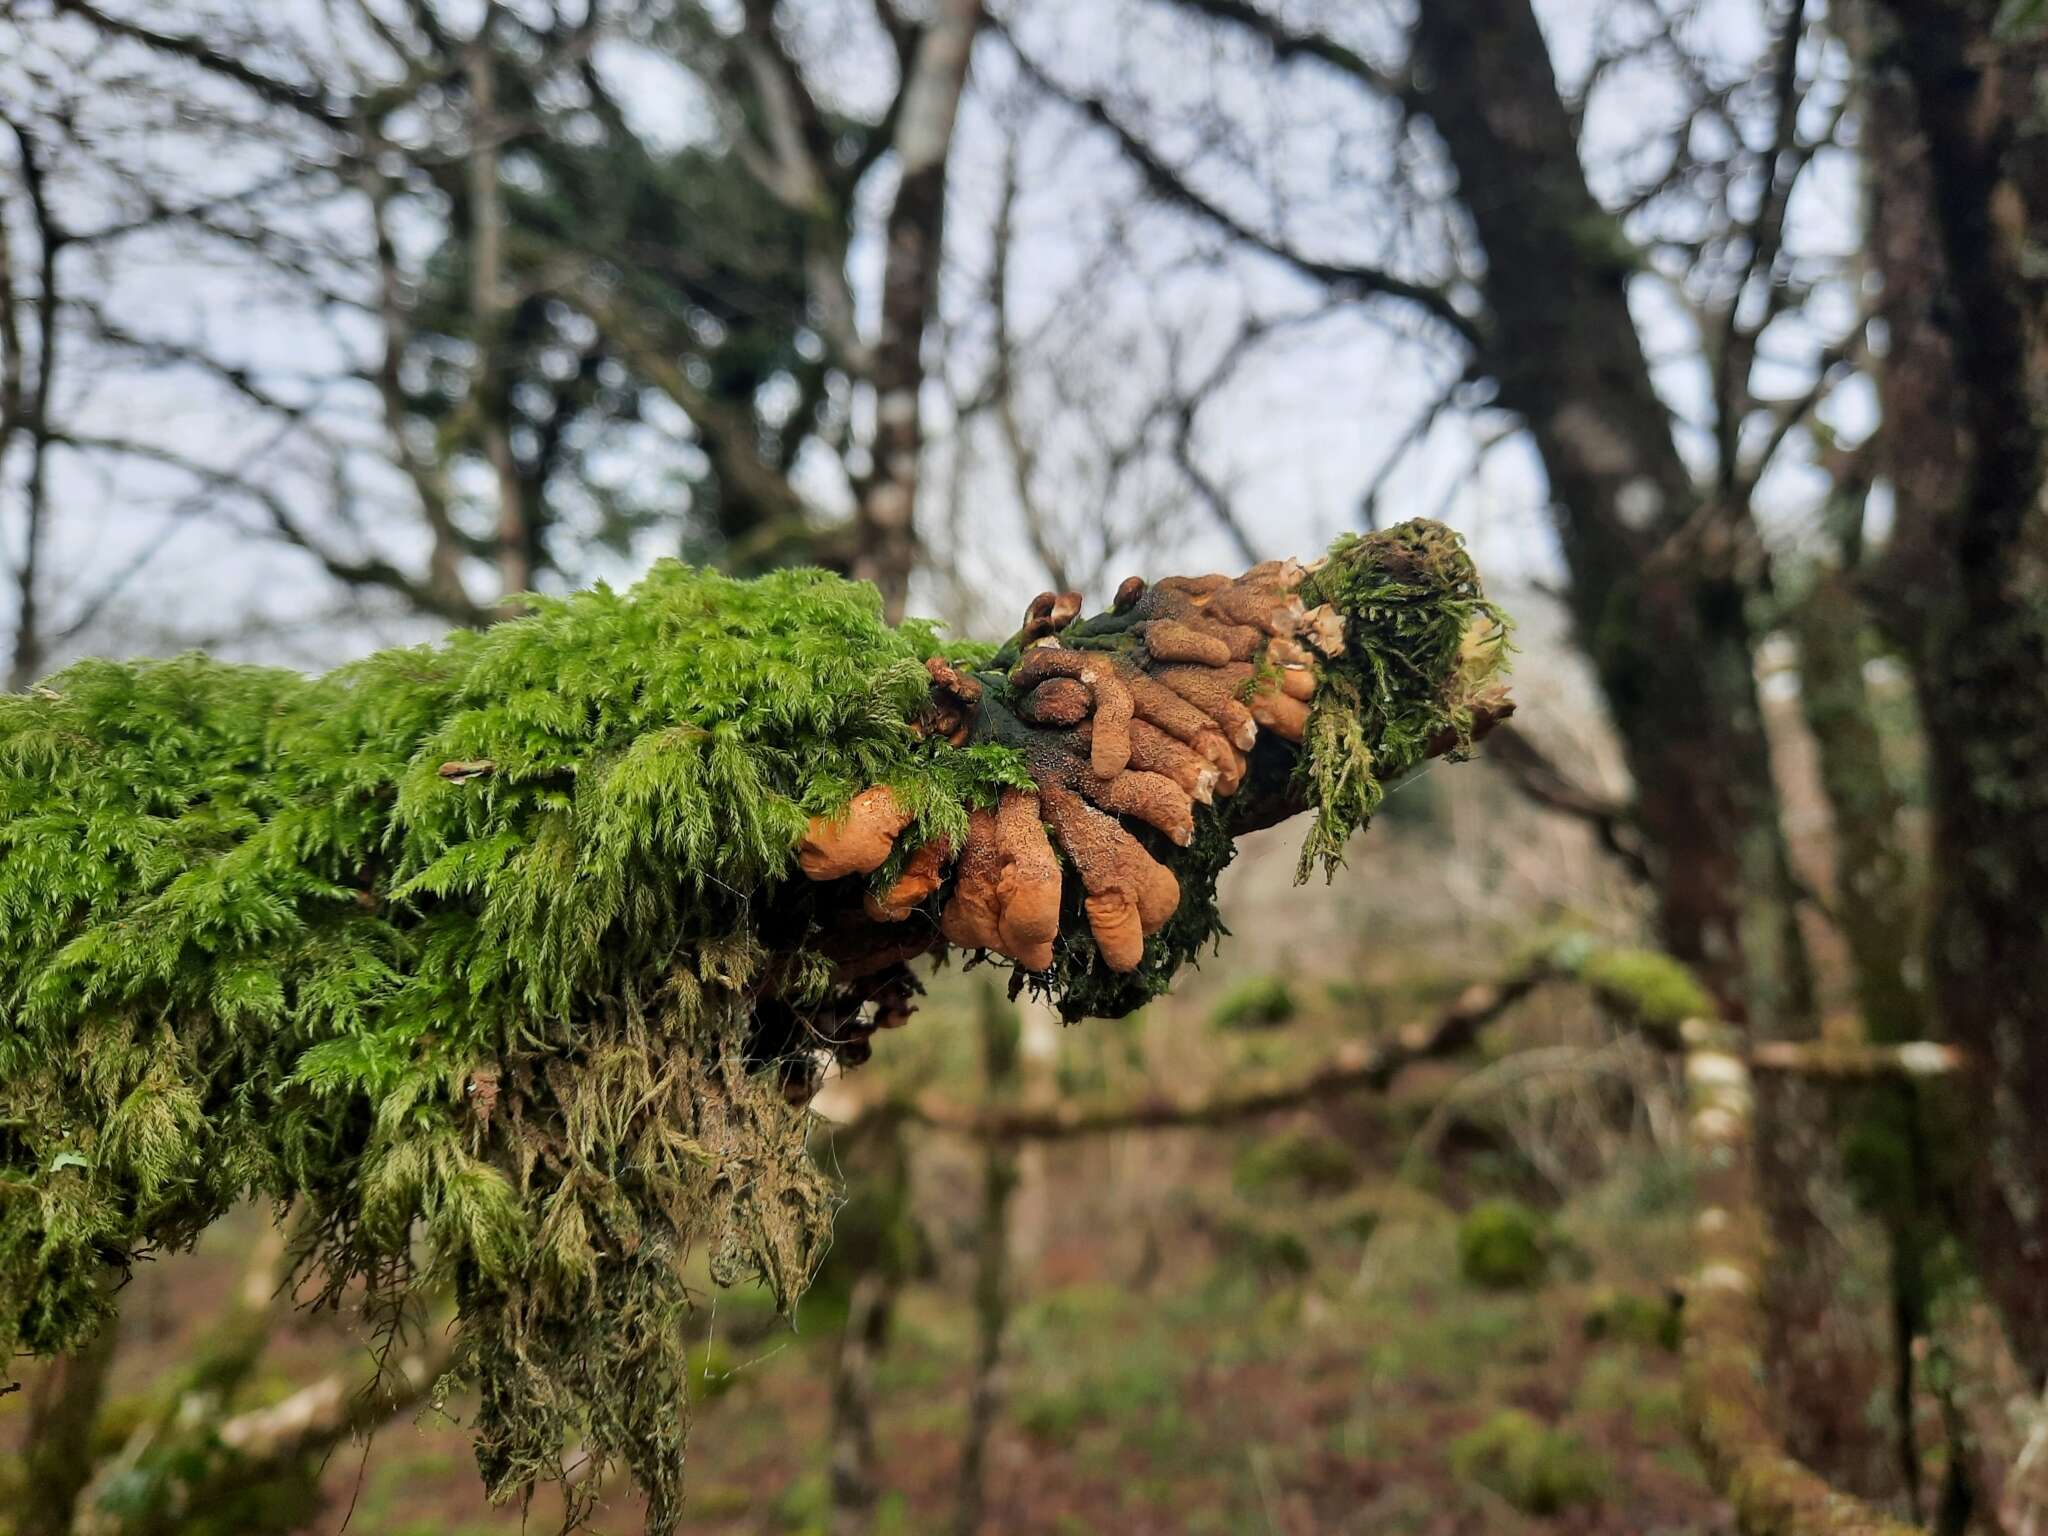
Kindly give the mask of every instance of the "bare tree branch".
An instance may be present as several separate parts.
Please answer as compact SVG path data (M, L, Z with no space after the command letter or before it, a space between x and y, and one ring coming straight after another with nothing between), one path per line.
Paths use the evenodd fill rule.
M279 540L312 556L330 577L346 586L383 588L397 594L424 613L431 613L458 624L473 625L484 621L485 614L471 604L455 605L391 562L379 556L351 557L334 549L312 531L277 491L158 445L100 435L57 430L49 433L49 441L81 452L123 456L152 462L180 471L209 489L230 492L251 502L265 514L272 534Z
M26 478L22 552L14 569L17 609L9 685L16 690L26 686L42 673L47 643L40 610L39 564L49 514L48 451L52 438L51 406L59 343L59 259L69 237L52 210L40 144L28 129L12 119L0 116L15 137L22 184L35 226L38 250L37 287L34 309L37 340L35 378L23 402L20 385L20 338L12 295L5 296L10 323L8 392L13 406L0 430L0 460L13 431L26 435L30 457Z
M488 37L499 7L490 3L464 58L473 138L467 170L470 226L470 296L475 352L470 407L480 429L497 486L498 563L501 599L508 602L533 584L532 532L524 508L525 495L506 425L509 402L503 364L506 299L503 260L505 221L498 157L495 64Z
M157 31L108 12L87 0L51 0L57 11L78 16L106 34L135 42L161 54L186 61L249 89L267 103L289 109L335 132L346 132L352 125L349 114L335 109L315 93L268 75L194 35Z
M1405 107L1418 100L1412 78L1382 70L1362 54L1323 34L1296 30L1244 0L1172 0L1178 8L1214 20L1220 20L1250 33L1266 44L1275 59L1284 64L1306 59L1315 61Z
M1647 882L1653 879L1633 807L1575 782L1524 733L1510 724L1495 728L1480 756L1502 769L1520 792L1541 807L1585 823L1593 829L1603 849L1618 860L1635 878Z
M1410 303L1469 343L1477 345L1482 336L1478 324L1459 309L1446 288L1404 279L1375 267L1309 256L1248 224L1195 187L1128 126L1101 99L1062 85L1023 49L1013 34L998 23L990 26L1004 37L1024 74L1050 96L1065 103L1112 137L1154 196L1197 216L1227 237L1278 262L1304 278L1352 298L1388 298Z
M964 1105L930 1094L878 1103L838 1130L839 1134L865 1124L870 1115L894 1118L985 1141L1062 1140L1129 1131L1225 1125L1363 1091L1385 1092L1402 1070L1416 1062L1454 1055L1470 1047L1480 1031L1549 977L1546 969L1533 965L1498 981L1470 985L1435 1020L1408 1028L1381 1043L1348 1042L1307 1070L1205 1095L1153 1097L1097 1104L1071 1098L1043 1105Z

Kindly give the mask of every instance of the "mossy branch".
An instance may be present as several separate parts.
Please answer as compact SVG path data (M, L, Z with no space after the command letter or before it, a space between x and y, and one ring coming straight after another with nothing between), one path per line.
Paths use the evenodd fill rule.
M647 1494L653 1532L679 1519L687 1408L682 1259L701 1245L719 1284L758 1277L786 1304L805 1286L826 1240L834 1196L805 1151L805 1101L821 1057L858 1060L874 1030L907 1020L919 984L906 965L962 932L1071 1015L1127 1013L1221 935L1213 888L1240 831L1302 810L1314 818L1306 855L1329 863L1391 782L1432 754L1459 753L1505 710L1499 628L1455 533L1423 521L1340 543L1324 563L1128 587L1103 620L1049 595L1010 671L986 648L946 648L928 625L885 626L873 589L808 570L741 582L667 563L632 589L535 600L528 616L435 645L383 652L321 678L202 659L78 664L0 709L0 1344L43 1355L77 1348L112 1311L104 1277L154 1249L184 1247L234 1204L257 1198L292 1211L300 1281L395 1320L423 1282L452 1289L459 1317L452 1370L481 1394L475 1441L488 1488L505 1498L567 1473L567 1446L626 1466ZM989 929L941 921L966 891L988 900ZM861 858L834 855L849 807L863 807ZM572 1487L571 1520L597 1495L594 1476Z

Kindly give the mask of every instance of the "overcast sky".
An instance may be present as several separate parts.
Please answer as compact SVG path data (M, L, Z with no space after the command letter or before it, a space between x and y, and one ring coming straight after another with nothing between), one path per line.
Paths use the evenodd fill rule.
M1249 311L1273 318L1307 310L1315 293L1266 262L1202 260L1204 237L1176 215L1145 207L1114 148L1054 105L1030 109L1003 48L984 39L954 153L945 313L972 322L986 274L1001 164L1014 141L1022 187L1010 267L1018 334L1041 338L1023 398L1043 436L1043 496L1070 517L1090 516L1091 423L1131 410L1163 368L1199 378ZM1133 82L1168 151L1185 158L1205 151L1189 129L1225 109L1233 154L1210 165L1210 189L1256 215L1283 215L1292 239L1362 259L1429 263L1428 231L1394 216L1383 187L1395 145L1353 96L1300 71L1283 82L1227 49L1190 52L1187 32L1137 0L1040 0L1008 8L1028 49L1070 83ZM1352 307L1268 340L1202 409L1196 448L1206 470L1229 488L1260 554L1312 554L1359 520L1359 494L1458 370L1457 354L1394 306ZM111 620L80 640L91 648L158 649L196 635L226 650L313 666L422 628L362 621L293 624L325 610L332 590L303 557L246 535L249 514L220 515L189 479L137 464L87 469L68 454L55 493L54 584L79 591L139 561ZM92 273L124 325L236 355L275 393L309 402L340 432L374 432L367 392L321 382L341 363L373 355L378 339L366 321L275 299L240 268L155 236L123 242ZM1446 415L1399 465L1381 495L1382 516L1440 515L1465 531L1496 587L1530 610L1525 639L1543 650L1553 629L1530 590L1557 574L1539 466L1498 415ZM191 373L97 374L74 367L62 381L62 412L87 431L146 436L223 468L261 462L281 495L319 500L332 492L296 471L264 422ZM1022 537L1008 479L981 444L957 477L942 440L925 487L921 520L981 601L964 617L999 629L1046 580ZM262 159L157 128L125 96L102 103L98 131L154 161L163 185L220 192L262 177ZM1670 94L1653 69L1621 74L1592 98L1586 156L1603 193L1624 191ZM648 135L674 143L708 132L713 121L686 74L648 55L616 46L600 59ZM1130 559L1154 574L1236 566L1233 542L1183 495L1116 509L1155 526ZM1647 277L1632 295L1669 401L1696 413L1703 375L1685 313ZM1816 252L1843 245L1855 225L1854 175L1827 166L1795 210L1795 240ZM853 103L883 87L888 66L878 40L835 29L818 53L828 87ZM1563 78L1581 79L1608 6L1557 0L1543 9ZM1705 8L1704 34L1730 68L1744 68L1760 44L1753 4L1716 0ZM1300 20L1339 18L1361 41L1383 49L1399 22L1384 6L1301 3ZM336 249L365 248L360 211L347 200L275 214L293 228L330 220ZM406 494L397 477L367 472L359 494L395 554L407 554L403 519L375 519L378 497ZM623 437L609 462L620 476L661 474L672 461L646 437ZM1812 492L1789 470L1773 486L1773 503L1795 529ZM78 187L72 217L84 225L118 213L116 191ZM955 377L973 375L980 345L970 322L946 350ZM879 264L872 235L853 262L857 291L872 304ZM664 549L659 538L596 571L623 580ZM925 579L913 606L958 608L953 588ZM1137 254L1103 276L1096 257L1114 234ZM1869 403L1849 395L1836 407L1838 424L1859 431ZM157 25L206 5L130 5ZM251 641L236 637L245 614L285 623ZM0 94L25 88L20 59L0 65ZM277 0L277 16L318 10L313 0ZM946 392L934 388L930 417L944 427ZM822 477L806 483L828 504L836 488Z

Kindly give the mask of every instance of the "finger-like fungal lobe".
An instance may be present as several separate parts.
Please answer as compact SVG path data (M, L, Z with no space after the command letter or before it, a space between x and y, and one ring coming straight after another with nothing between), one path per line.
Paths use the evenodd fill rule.
M895 880L882 892L869 894L863 903L868 915L881 922L901 922L938 890L951 849L950 839L942 836L926 840L913 853Z
M839 817L813 817L797 852L799 865L808 879L827 880L874 872L888 859L896 838L912 818L887 786L875 786L858 793Z
M1157 620L1144 625L1142 638L1153 659L1166 662L1191 662L1209 666L1221 666L1234 660L1234 646L1223 637L1176 620ZM1250 634L1256 639L1256 631L1245 631Z
M1179 902L1178 882L1116 820L1091 806L1070 790L1049 786L1043 801L1060 847L1078 873L1087 896L1084 904L1088 922L1105 964L1115 972L1133 972L1142 960L1144 937L1164 925Z
M1248 663L1231 663L1214 667L1171 666L1160 668L1156 674L1168 687L1202 711L1235 747L1249 751L1257 739L1256 722L1243 699L1254 674Z
M1019 703L1017 713L1031 724L1054 727L1075 726L1087 719L1093 707L1093 700L1087 687L1074 678L1049 677L1030 691Z
M948 944L963 949L994 949L1000 944L998 881L1002 866L995 811L987 808L973 808L968 815L968 833L949 896L941 914L941 931Z
M1058 933L1061 887L1060 870L1040 816L1040 796L1013 790L1004 792L997 814L997 839L1003 861L998 879L998 941L995 947L1029 971L1042 971L1051 965L1054 939Z
M1308 702L1284 691L1277 682L1272 687L1260 687L1251 695L1250 710L1256 725L1275 731L1289 743L1301 744L1311 714Z
M1090 766L1096 775L1113 776L1123 773L1128 766L1132 750L1130 728L1134 715L1134 704L1130 693L1110 661L1098 659L1083 674L1083 681L1094 689L1095 703L1090 749Z

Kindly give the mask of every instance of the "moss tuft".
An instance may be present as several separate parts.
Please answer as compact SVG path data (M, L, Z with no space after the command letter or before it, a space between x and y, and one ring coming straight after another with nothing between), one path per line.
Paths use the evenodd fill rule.
M1495 1493L1524 1514L1541 1517L1555 1516L1575 1506L1598 1504L1612 1479L1609 1467L1579 1436L1547 1425L1525 1410L1511 1409L1499 1413L1477 1429L1452 1443L1451 1462L1458 1475Z
M1458 1227L1457 1246L1461 1274L1470 1283L1491 1289L1529 1289L1541 1284L1547 1271L1546 1224L1539 1215L1516 1201L1502 1199L1483 1202L1464 1215Z
M1574 932L1542 939L1533 947L1532 962L1583 984L1604 1008L1631 1023L1659 1030L1672 1030L1688 1019L1713 1016L1717 1009L1693 973L1681 962L1658 950L1606 943L1590 935Z
M1608 1290L1596 1294L1588 1306L1582 1329L1587 1340L1620 1342L1656 1347L1675 1354L1682 1337L1680 1297L1673 1295L1653 1299L1627 1292Z
M1369 822L1389 787L1420 764L1440 737L1470 743L1473 701L1504 668L1509 650L1504 616L1487 599L1461 536L1439 522L1417 518L1376 533L1342 536L1299 590L1306 606L1332 605L1345 619L1345 651L1322 667L1297 774L1313 813L1296 872L1302 880L1318 862L1333 875L1351 835Z

